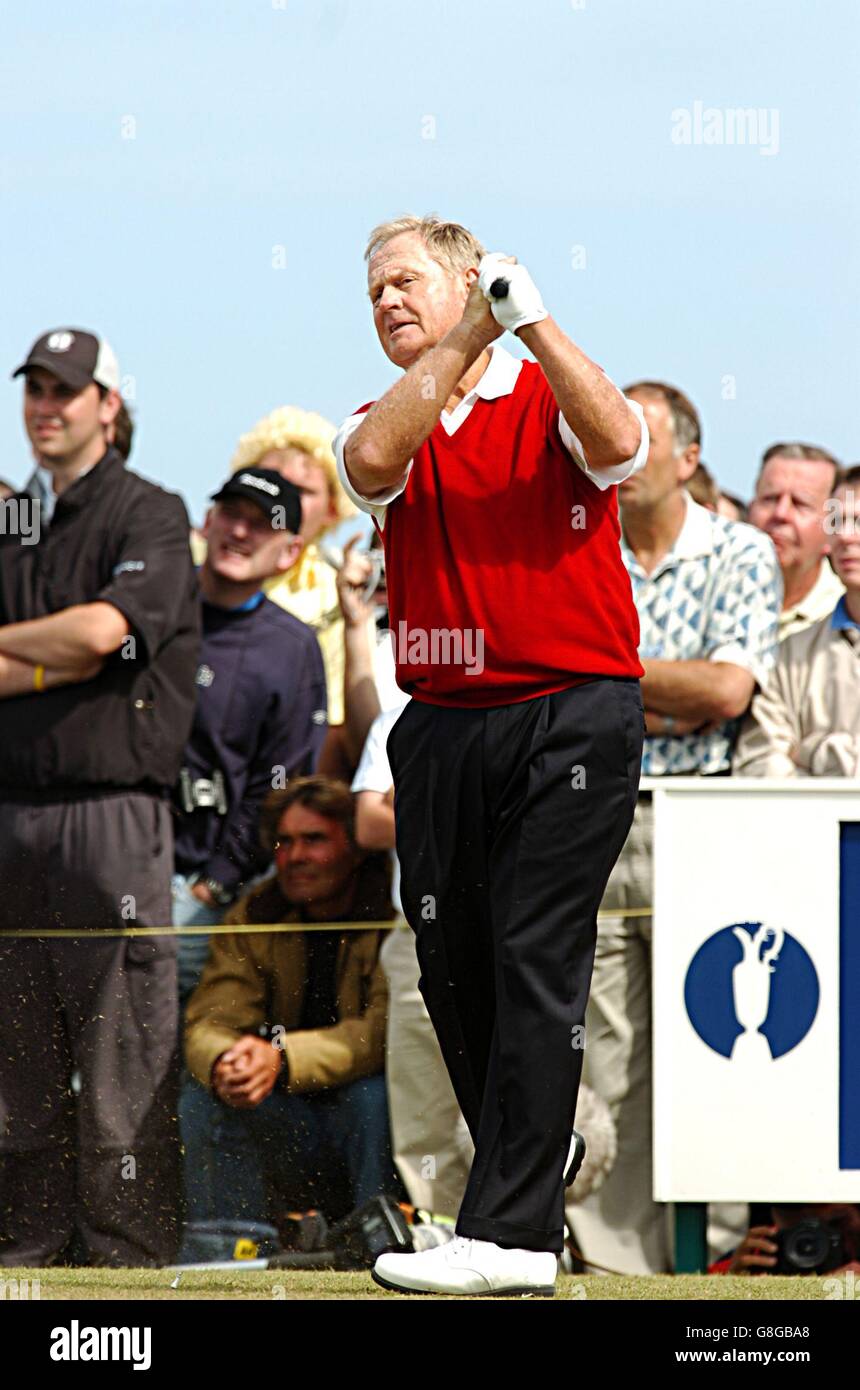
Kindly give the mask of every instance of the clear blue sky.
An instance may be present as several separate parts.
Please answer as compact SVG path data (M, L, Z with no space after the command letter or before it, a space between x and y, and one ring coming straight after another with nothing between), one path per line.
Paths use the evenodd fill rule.
M85 7L45 0L37 6L6 6L0 26L0 165L2 172L0 363L12 370L39 332L61 325L92 327L108 336L133 387L138 430L131 466L183 493L195 518L227 468L237 437L273 406L296 402L338 421L395 379L375 337L365 297L363 245L372 224L405 211L435 211L470 224L489 248L517 255L531 270L554 317L620 383L638 376L660 376L687 389L704 417L704 455L725 487L748 495L761 449L779 437L825 443L847 461L860 459L857 413L860 234L858 60L860 11L854 0L530 0L87 0ZM773 153L745 144L673 143L681 117L704 108L761 108ZM21 384L0 385L0 473L20 484L31 466L20 420ZM573 247L584 247L585 266L575 270Z

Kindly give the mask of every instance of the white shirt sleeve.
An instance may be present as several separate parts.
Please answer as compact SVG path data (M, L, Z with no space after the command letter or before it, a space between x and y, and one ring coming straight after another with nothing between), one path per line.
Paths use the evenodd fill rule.
M379 635L374 654L374 678L381 711L385 712L402 709L411 697L398 686L396 679L396 666L393 642L393 634L390 629Z
M627 403L639 422L641 434L639 447L633 457L619 464L599 469L593 469L588 464L582 444L562 414L559 412L559 428L562 440L575 461L585 474L602 490L618 484L645 466L649 448L649 435L641 404L625 397Z
M369 500L357 491L347 472L344 457L344 447L347 440L365 418L365 411L348 417L339 430L334 440L333 447L339 478L347 495L359 509L375 517L382 529L384 524L387 505L403 492L413 465L413 460L409 460L402 480L391 488Z
M369 791L384 793L388 792L394 782L387 756L387 738L402 710L397 709L380 713L373 722L367 736L358 766L351 785L352 792Z

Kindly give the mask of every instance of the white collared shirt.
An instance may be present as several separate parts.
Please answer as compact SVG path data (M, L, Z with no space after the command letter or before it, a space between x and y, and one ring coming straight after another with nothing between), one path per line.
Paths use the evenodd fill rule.
M351 784L351 790L355 795L365 790L386 794L394 783L387 754L387 738L409 700L408 696L396 687L399 700L394 706L383 710L374 720L366 737L360 760ZM396 852L393 848L390 853L392 871L391 898L396 911L401 915L403 911L400 893L401 870Z
M701 506L684 490L686 516L674 546L647 575L626 543L622 530L622 557L629 573L640 624L639 658L675 661L702 659L730 663L748 670L760 685L765 682L776 660L778 619L782 600L782 578L773 544L765 534L749 524L731 521ZM643 775L724 772L729 768L738 721L727 721L711 732L679 736L657 735L646 737L642 765Z
M439 421L449 436L453 436L468 416L478 399L491 400L512 393L523 363L495 341L489 348L490 362L476 384L450 413L443 410ZM642 408L637 402L627 399L628 404L640 424L640 443L635 455L625 462L602 469L593 469L588 465L581 442L559 411L559 428L562 440L575 462L596 486L602 490L619 483L645 466L649 445L649 438ZM402 479L384 493L376 496L370 501L357 491L348 476L344 460L344 447L347 440L365 418L366 411L347 417L333 442L339 477L346 493L359 509L372 514L383 528L387 505L404 491L415 460L409 460Z

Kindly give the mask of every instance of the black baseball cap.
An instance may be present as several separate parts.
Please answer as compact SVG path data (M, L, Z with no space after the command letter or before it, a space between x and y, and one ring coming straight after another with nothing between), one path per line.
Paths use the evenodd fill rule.
M298 533L302 519L301 494L298 488L275 470L260 468L247 468L234 473L217 493L212 495L211 500L221 501L234 497L243 498L254 502L273 520L277 508L283 508L284 525L280 528L292 533Z
M12 374L13 379L35 367L40 367L50 372L65 384L77 390L82 389L93 382L107 389L120 390L120 374L116 356L107 341L85 330L69 328L50 330L39 338L32 346L27 358Z

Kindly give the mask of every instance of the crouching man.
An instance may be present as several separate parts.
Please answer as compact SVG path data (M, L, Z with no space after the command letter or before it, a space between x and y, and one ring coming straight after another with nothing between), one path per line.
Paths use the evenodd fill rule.
M276 1176L279 1191L290 1201L324 1206L312 1182L339 1162L348 1176L354 1207L383 1192L399 1196L402 1190L393 1165L383 1070L388 987L378 959L383 930L320 931L214 935L207 965L186 1011L186 1060L193 1078L184 1088L180 1106L188 1221L269 1220L269 1185ZM393 920L386 857L361 851L354 839L354 800L346 785L321 776L297 778L270 796L263 811L263 833L274 853L275 873L240 900L226 916L230 924Z

